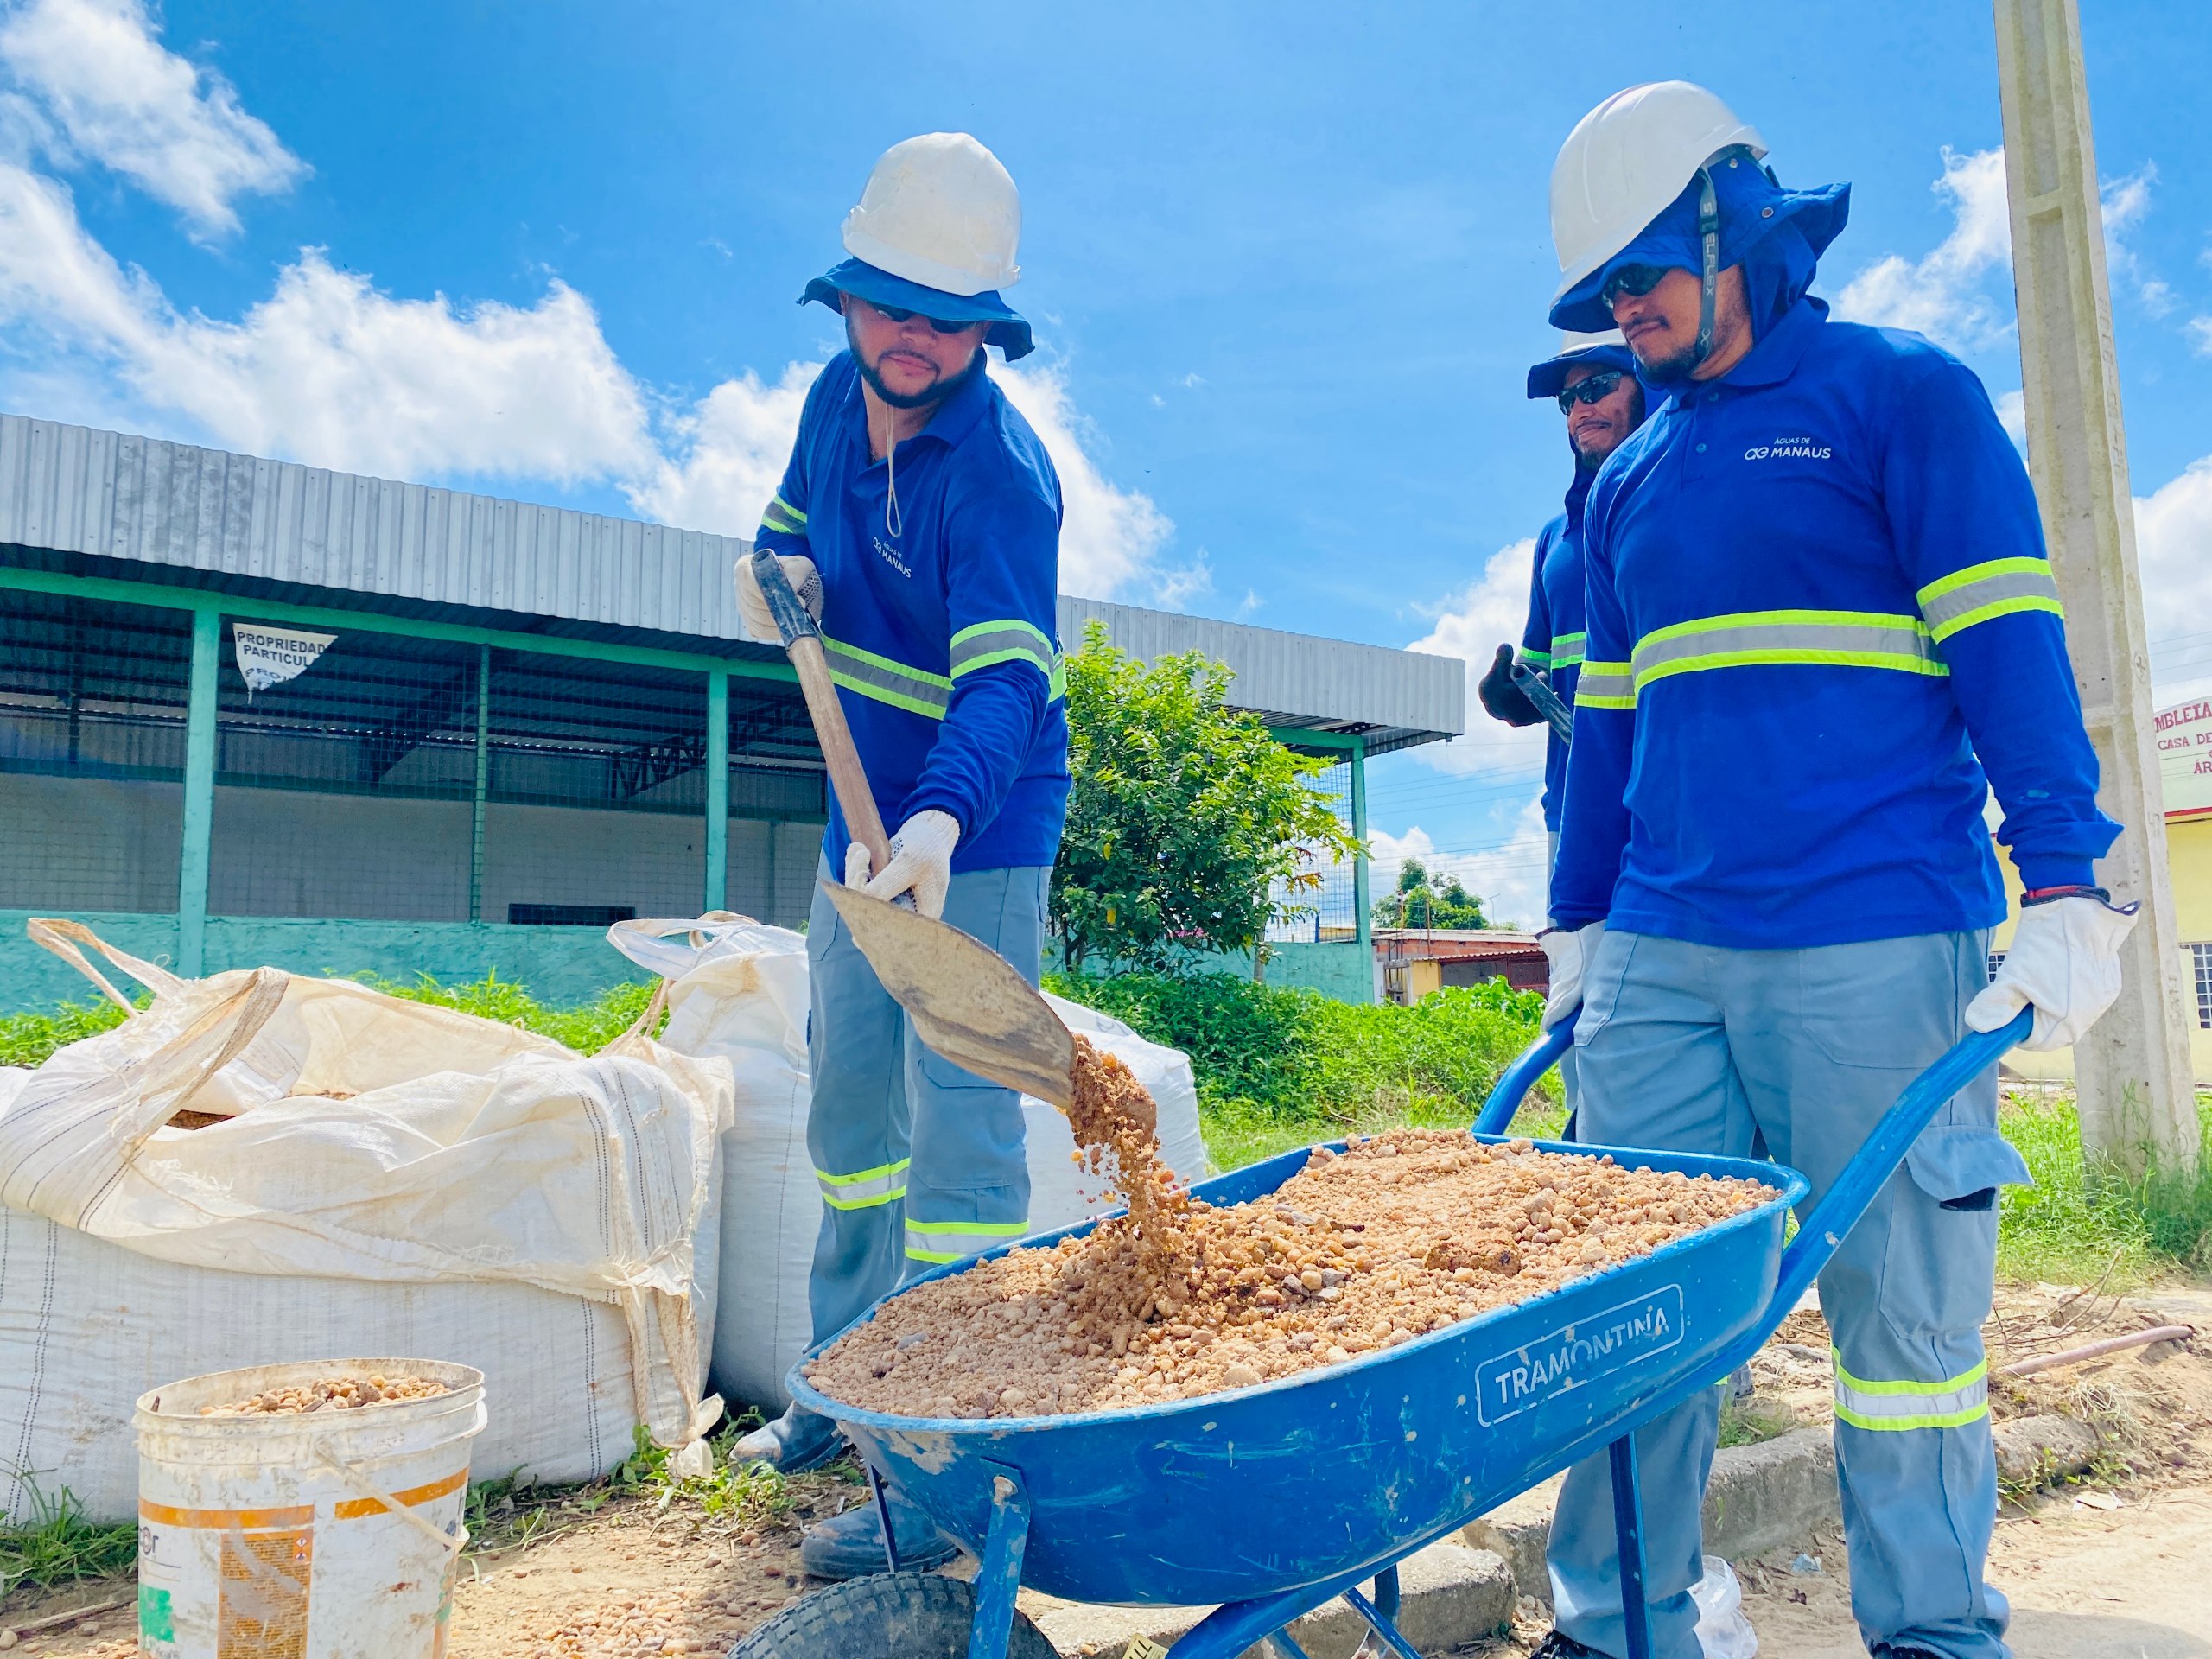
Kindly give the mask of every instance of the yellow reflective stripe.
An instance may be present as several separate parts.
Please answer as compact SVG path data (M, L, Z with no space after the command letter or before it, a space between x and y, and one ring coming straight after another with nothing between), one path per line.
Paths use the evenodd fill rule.
M1919 589L1916 598L1936 641L1946 639L1965 629L2002 616L2042 611L2063 618L2063 610L2049 560L2031 556L2018 556L1983 562L1951 574Z
M1551 642L1553 648L1551 665L1557 667L1579 666L1583 661L1586 639L1586 633L1579 632L1555 637Z
M1553 665L1554 658L1548 652L1524 648L1519 652L1519 661L1522 664L1539 670L1548 670Z
M809 516L784 500L779 494L772 498L763 515L763 524L770 530L788 534L804 534Z
M1059 695L1061 676L1059 653L1052 641L1035 626L1014 618L969 625L952 635L950 657L953 678L1001 662L1020 661L1033 664L1046 677L1052 696Z
M1835 1414L1842 1422L1871 1432L1905 1432L1916 1429L1959 1427L1986 1416L1988 1409L1986 1359L1965 1373L1934 1382L1917 1381L1871 1381L1853 1376L1843 1365L1839 1353L1834 1351Z
M1637 691L1655 682L1678 674L1735 666L1799 664L1865 667L1940 677L1949 671L1935 652L1929 627L1919 617L1883 613L1785 609L1696 619L1653 631L1638 640L1631 655Z
M1626 710L1633 710L1636 705L1636 689L1630 663L1586 661L1580 666L1574 702L1576 707Z
M824 635L822 642L833 683L860 695L931 718L943 719L950 699L950 677L912 667Z
M877 1206L903 1196L906 1190L906 1176L911 1160L901 1160L897 1162L849 1174L836 1174L817 1168L815 1172L824 1202L836 1209L850 1210Z
M906 1224L905 1254L911 1258L938 1263L963 1259L1024 1235L1028 1230L1027 1221L1002 1224L972 1222L924 1223L908 1219Z

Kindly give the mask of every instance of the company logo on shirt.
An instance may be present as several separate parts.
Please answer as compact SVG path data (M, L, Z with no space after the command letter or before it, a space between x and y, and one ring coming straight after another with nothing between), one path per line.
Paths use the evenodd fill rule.
M1824 461L1833 458L1833 448L1809 436L1777 437L1764 444L1756 445L1745 450L1744 459L1750 461L1790 459Z
M880 556L902 576L911 580L912 571L897 550L889 545L879 537L871 537L873 547Z

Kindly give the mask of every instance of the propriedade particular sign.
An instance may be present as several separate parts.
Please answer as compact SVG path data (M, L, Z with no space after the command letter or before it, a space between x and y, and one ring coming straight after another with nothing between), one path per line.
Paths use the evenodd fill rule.
M2212 816L2212 698L2199 698L2158 712L2154 726L2165 811L2169 817Z

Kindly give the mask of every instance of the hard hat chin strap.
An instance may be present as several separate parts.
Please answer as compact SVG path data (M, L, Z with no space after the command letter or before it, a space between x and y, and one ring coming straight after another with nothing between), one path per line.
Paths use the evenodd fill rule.
M1703 364L1713 347L1716 326L1717 294L1719 267L1719 220L1715 192L1709 167L1699 168L1700 194L1698 228L1701 244L1701 283L1700 321L1694 346L1694 364Z

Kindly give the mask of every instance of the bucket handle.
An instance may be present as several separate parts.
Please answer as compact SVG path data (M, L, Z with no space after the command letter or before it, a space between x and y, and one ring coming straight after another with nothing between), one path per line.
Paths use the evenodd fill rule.
M324 1468L340 1476L361 1496L375 1502L456 1557L470 1539L466 1525L459 1526L452 1535L436 1529L400 1500L368 1478L359 1470L330 1451L326 1442L316 1442L313 1448L314 1459ZM486 1407L480 1401L472 1434L481 1430L487 1421Z

